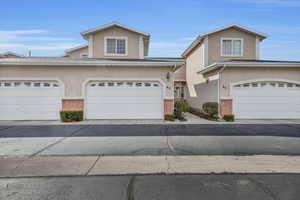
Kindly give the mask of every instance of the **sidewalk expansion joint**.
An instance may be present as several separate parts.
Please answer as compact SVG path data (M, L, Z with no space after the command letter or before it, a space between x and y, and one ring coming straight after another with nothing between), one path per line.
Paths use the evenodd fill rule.
M95 161L87 171L85 174L85 176L88 176L91 171L95 166L98 162L102 156L100 155L98 155L97 159Z
M29 156L29 158L33 157L41 153L47 149L52 147L55 146L55 145L60 143L66 139L75 135L75 134L83 129L90 127L88 126L90 125L86 126L85 126L78 129L73 132L69 135L51 144L49 144L49 145L34 153Z

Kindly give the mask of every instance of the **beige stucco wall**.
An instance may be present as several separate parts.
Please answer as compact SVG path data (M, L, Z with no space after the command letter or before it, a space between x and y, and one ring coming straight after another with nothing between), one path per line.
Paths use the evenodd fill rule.
M138 59L139 57L139 45L140 35L136 33L117 27L112 27L107 29L96 32L93 34L93 57L98 58L134 58ZM111 37L109 36L118 37L127 37L128 39L128 44L127 42L128 48L128 55L126 56L112 56L114 57L105 56L105 52L104 50L105 46L104 38L107 37Z
M205 80L202 75L196 73L204 67L204 43L201 43L190 53L186 59L186 78L189 95L193 97L196 97L196 92L194 86L196 84L198 84L204 82Z
M168 67L72 67L60 66L54 67L25 66L21 67L15 66L10 66L4 67L0 66L0 78L15 78L20 77L25 79L28 78L56 78L61 80L65 85L65 97L83 97L82 90L82 84L89 78L99 78L100 81L101 78L130 79L140 80L145 79L160 79L166 84L165 93L165 98L170 98L174 97L173 90L174 73L172 72L172 68ZM169 71L171 75L169 81L166 80L166 75Z
M81 48L74 51L68 53L68 55L72 58L80 58L81 54L85 53L88 54L88 47L83 47L85 48Z
M195 90L197 94L197 97L192 97L188 95L187 100L188 104L193 108L198 109L200 109L201 111L203 103L210 102L218 102L218 80L212 80L214 81L210 81L207 83L205 82L195 85Z
M182 66L174 72L174 80L177 81L185 81L186 79L186 66L184 65Z
M215 62L230 59L256 59L256 35L248 33L239 29L233 28L231 28L226 30L215 33L208 36L208 65L212 64ZM244 42L243 43L243 56L241 57L222 57L221 54L221 40L222 36L224 38L243 38Z
M239 67L241 68L228 68L224 70L221 74L221 83L220 96L221 98L226 97L230 97L230 85L231 83L235 83L241 81L263 79L267 80L268 79L276 79L280 80L283 79L292 81L296 81L300 82L300 69L294 68L245 68Z

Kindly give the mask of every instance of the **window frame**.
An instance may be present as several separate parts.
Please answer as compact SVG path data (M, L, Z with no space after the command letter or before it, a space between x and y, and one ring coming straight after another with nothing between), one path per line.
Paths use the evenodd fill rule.
M128 37L121 36L119 37L111 36L108 36L104 37L104 56L128 56ZM108 53L107 50L107 41L108 39L123 40L125 40L125 54L113 53ZM115 50L116 50L117 53L117 41L116 43L115 49L116 48Z
M242 38L224 38L222 37L220 41L220 46L221 56L224 57L243 57L244 53L244 39ZM230 55L223 54L223 41L225 41L226 40L230 40L232 42L232 46L231 48L232 54ZM241 54L239 55L234 55L233 52L233 41L240 41L241 43Z

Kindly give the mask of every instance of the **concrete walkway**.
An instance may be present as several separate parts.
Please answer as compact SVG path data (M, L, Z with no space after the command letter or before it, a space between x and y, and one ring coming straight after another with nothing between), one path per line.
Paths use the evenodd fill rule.
M142 174L204 174L217 173L217 174L228 173L300 173L300 157L282 156L273 156L265 155L263 156L179 156L109 156L63 157L65 156L57 157L4 157L0 158L0 177L30 177L53 176L84 176L107 175L119 175Z

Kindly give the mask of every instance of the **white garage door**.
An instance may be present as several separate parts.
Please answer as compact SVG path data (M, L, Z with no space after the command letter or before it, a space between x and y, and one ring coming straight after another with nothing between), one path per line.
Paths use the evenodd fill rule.
M0 120L59 120L59 111L61 108L62 86L58 82L50 81L0 81Z
M90 82L87 86L86 116L87 119L162 119L163 113L162 86L157 82L135 82L121 81L117 82L99 81L94 82Z
M233 112L236 116L236 118L245 119L300 119L300 84L288 83L284 82L268 81L262 82L257 82L234 85L233 90Z

